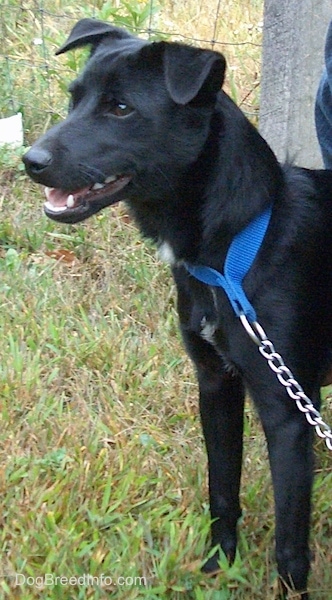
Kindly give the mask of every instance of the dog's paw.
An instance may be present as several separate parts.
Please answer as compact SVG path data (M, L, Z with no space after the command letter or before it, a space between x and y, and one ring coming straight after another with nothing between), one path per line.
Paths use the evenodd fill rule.
M222 547L217 547L214 552L207 560L203 565L201 569L203 573L209 574L211 575L216 574L222 570L222 566L226 562L228 566L232 565L235 559L235 549L228 549L227 554L220 548Z

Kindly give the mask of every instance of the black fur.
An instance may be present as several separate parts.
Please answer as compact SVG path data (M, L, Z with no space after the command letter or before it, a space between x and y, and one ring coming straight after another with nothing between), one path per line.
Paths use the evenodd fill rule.
M142 233L160 246L166 242L173 252L173 274L177 287L180 324L185 346L195 365L200 388L200 410L209 463L209 483L213 546L219 545L232 562L235 554L237 521L240 515L239 492L242 457L243 410L245 389L249 390L261 419L267 440L274 487L276 519L276 546L279 574L285 583L303 592L304 600L310 561L308 545L311 488L313 474L312 429L271 371L233 312L223 290L208 288L188 275L181 261L210 266L222 272L226 253L232 237L268 205L272 203L272 218L260 252L244 281L244 288L257 313L259 321L306 392L319 408L320 387L331 363L332 318L332 172L280 166L268 145L226 94L220 90L224 78L225 60L221 54L174 43L147 43L107 24L84 19L76 25L60 52L89 43L92 47L91 56L84 71L72 85L72 105L68 118L45 134L24 156L27 171L36 182L62 190L62 196L83 189L82 198L75 194L75 207L56 211L48 204L45 210L50 217L63 222L76 222L119 200L125 199ZM128 177L121 190L107 188L99 193L86 195L86 188L97 182L102 183L110 174ZM213 344L202 338L201 331L207 322L215 328ZM218 569L217 552L205 565L206 572Z

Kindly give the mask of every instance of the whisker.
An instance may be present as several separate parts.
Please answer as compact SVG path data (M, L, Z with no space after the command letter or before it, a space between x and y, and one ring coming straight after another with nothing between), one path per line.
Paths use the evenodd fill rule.
M162 170L160 167L157 167L156 171L162 176L167 183L169 188L172 192L175 192L175 188L174 187L171 183L166 175Z
M87 182L87 183L94 182L98 180L101 182L105 180L106 176L103 172L98 169L95 168L90 166L83 163L79 163L78 167L79 165L80 172L83 177Z

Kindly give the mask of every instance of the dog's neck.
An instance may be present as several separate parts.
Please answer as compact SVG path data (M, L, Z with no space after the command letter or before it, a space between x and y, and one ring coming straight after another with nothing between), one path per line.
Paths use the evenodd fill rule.
M210 131L200 156L181 177L169 187L168 193L160 186L160 202L146 200L144 210L140 209L140 202L131 203L134 215L143 234L158 244L161 257L173 265L182 261L205 264L217 269L221 268L232 238L268 206L277 203L284 186L284 176L281 168L271 150L255 128L227 95L221 92L211 120ZM214 156L219 156L217 163Z

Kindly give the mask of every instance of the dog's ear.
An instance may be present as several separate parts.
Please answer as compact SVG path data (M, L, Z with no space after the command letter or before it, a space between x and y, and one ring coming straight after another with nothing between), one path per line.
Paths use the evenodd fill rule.
M177 43L168 43L164 42L164 65L165 77L167 89L171 97L176 103L185 105L191 101L199 95L203 98L212 97L220 90L224 80L226 64L225 58L220 53L188 46Z
M56 51L56 55L66 52L71 49L89 44L97 45L105 36L110 36L116 39L122 39L132 37L131 35L124 30L107 23L94 19L86 18L77 22L63 45Z

